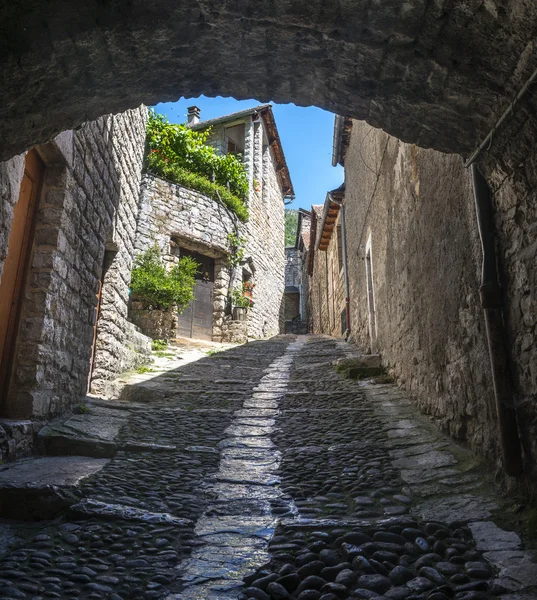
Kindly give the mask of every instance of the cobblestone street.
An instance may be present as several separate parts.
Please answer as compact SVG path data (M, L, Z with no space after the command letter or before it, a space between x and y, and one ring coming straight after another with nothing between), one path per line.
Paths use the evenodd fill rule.
M343 379L331 364L337 359L353 355L353 346L324 336L283 336L232 348L158 374L130 390L129 401L94 401L89 410L121 421L118 437L102 446L110 455L88 454L103 467L80 483L77 501L53 520L42 522L5 521L3 525L4 553L0 563L0 599L90 598L111 600L180 599L333 600L351 598L382 598L417 600L477 600L500 597L509 600L537 599L537 566L516 533L499 528L503 505L481 465L416 412L407 396L394 385Z

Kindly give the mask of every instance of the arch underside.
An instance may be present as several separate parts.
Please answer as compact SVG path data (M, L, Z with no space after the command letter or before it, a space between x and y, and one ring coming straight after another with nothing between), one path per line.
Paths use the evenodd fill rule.
M217 0L142 2L138 0L89 0L84 3L58 0L45 3L21 2L0 8L3 41L0 46L0 102L4 112L0 123L1 159L6 159L63 131L107 113L115 113L141 104L176 100L179 96L220 95L316 106L368 121L405 141L443 151L467 154L482 140L537 65L533 47L537 18L537 6L530 1L434 0L347 1ZM532 94L527 94L513 129L533 116Z

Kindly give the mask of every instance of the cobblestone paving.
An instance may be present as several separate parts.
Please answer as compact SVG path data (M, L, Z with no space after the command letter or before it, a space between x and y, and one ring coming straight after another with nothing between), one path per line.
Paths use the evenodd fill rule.
M257 342L223 352L152 379L151 388L159 393L135 394L146 402L126 405L129 416L118 446L122 448L101 472L84 483L81 501L60 519L45 524L0 560L0 599L90 598L112 600L164 599L171 600L290 600L334 600L352 598L383 598L417 600L478 600L501 597L505 600L537 599L537 568L515 534L497 528L490 516L499 509L485 480L466 457L463 461L452 444L418 416L404 394L391 385L374 385L341 379L330 362L353 352L351 346L323 337L297 338L283 336L267 342Z
M271 561L245 580L246 586L237 597L261 600L334 600L352 598L389 598L395 600L478 600L501 597L513 600L537 598L537 568L528 552L521 551L517 534L500 530L489 518L498 507L476 465L460 465L452 444L418 416L406 396L392 385L375 385L340 379L330 362L353 352L351 348L340 341L311 337L294 363L288 388L280 401L274 440L281 452L280 472L282 493L292 498L296 514L280 512L280 523L269 545Z

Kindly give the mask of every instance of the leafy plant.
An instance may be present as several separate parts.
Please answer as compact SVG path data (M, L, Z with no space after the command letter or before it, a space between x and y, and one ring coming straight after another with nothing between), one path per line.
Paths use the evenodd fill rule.
M195 282L195 275L200 265L190 257L182 257L169 273L161 260L160 252L157 247L152 247L135 259L131 282L131 288L133 293L152 307L168 311L174 303L180 312L194 298L193 289Z
M135 371L137 374L141 374L157 372L155 370L147 366L139 366L139 367L135 369Z
M228 263L230 267L234 267L239 265L244 259L245 247L247 240L243 237L233 232L228 234L227 239L230 251L230 255L228 257Z
M292 209L285 209L285 246L295 246L297 228L298 224L298 210Z
M196 131L185 125L169 123L166 117L150 109L147 127L147 152L144 163L146 170L185 187L196 190L227 206L242 222L248 219L248 213L245 203L249 191L248 181L242 161L233 154L219 155L214 148L206 143L211 130Z
M240 287L236 287L231 290L231 297L233 306L238 307L244 308L248 308L253 307L254 303L252 299L248 297L243 295L243 290L242 286Z
M154 339L156 340L152 340L152 350L155 351L164 350L168 345L168 341L163 339Z
M223 351L224 350L213 348L215 349L210 349L206 351L206 355L208 356L212 356Z

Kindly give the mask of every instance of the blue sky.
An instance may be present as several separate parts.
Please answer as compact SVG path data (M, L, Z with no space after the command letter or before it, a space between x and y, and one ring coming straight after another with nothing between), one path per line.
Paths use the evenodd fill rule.
M296 199L288 208L310 208L312 204L324 204L326 192L339 186L343 181L343 170L340 166L336 167L331 166L334 115L315 107L298 107L293 104L273 104L273 111L296 195ZM199 106L201 110L201 119L205 120L255 106L260 103L255 100L238 101L232 98L209 98L202 96L194 99L182 99L173 103L160 103L155 107L158 112L166 115L170 122L181 123L186 121L187 107L193 105Z

